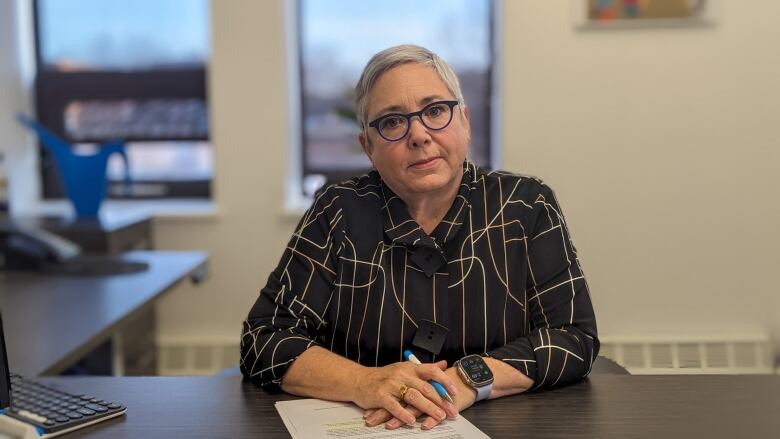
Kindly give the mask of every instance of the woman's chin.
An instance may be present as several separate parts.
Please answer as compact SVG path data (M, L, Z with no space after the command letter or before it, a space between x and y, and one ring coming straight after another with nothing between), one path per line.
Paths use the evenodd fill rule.
M432 174L412 179L406 183L412 192L420 194L427 193L435 193L440 191L448 186L449 179L444 176Z

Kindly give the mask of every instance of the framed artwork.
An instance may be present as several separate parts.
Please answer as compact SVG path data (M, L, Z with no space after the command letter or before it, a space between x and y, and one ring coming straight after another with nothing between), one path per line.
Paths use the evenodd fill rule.
M588 28L604 28L645 26L705 25L714 23L715 0L572 0L575 22L579 27Z

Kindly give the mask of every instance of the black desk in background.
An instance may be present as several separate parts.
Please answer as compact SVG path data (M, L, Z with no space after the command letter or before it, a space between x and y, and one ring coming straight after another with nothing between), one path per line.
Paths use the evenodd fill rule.
M117 255L127 251L136 250L153 250L152 224L150 215L141 213L117 213L104 210L98 218L76 218L69 216L38 216L13 218L9 223L17 225L22 225L26 228L37 228L42 229L67 239L79 245L85 253Z
M686 375L660 376L592 375L586 381L559 389L519 395L478 403L462 414L491 438L686 438L776 438L780 433L780 375ZM274 401L292 399L289 395L271 395L238 377L134 377L112 378L93 377L81 378L60 377L40 380L63 389L118 401L128 406L127 416L95 425L67 436L75 438L161 438L175 437L234 438L240 437L285 438L290 437L274 406Z
M122 255L129 260L148 262L150 269L137 273L107 276L77 276L42 274L31 272L0 272L0 310L2 310L10 371L29 377L60 373L94 349L107 341L125 325L144 312L153 314L152 302L180 281L191 276L199 276L205 273L207 253L199 251L134 251Z

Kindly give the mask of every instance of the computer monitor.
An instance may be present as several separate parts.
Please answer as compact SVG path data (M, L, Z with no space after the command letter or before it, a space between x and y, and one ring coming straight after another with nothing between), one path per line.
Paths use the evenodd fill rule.
M0 219L9 215L10 208L9 204L8 181L7 173L5 170L4 166L7 166L7 162L1 145L0 146Z
M10 405L10 393L11 389L10 380L10 374L8 366L7 356L3 328L2 317L2 313L0 313L0 391L0 410L7 409Z

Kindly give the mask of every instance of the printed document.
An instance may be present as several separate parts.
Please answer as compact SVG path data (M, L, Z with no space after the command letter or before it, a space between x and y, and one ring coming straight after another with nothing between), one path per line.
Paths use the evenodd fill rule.
M433 429L427 430L422 430L418 421L414 426L404 426L394 430L387 430L383 424L373 427L367 427L362 416L363 410L351 403L334 402L315 399L302 399L276 402L275 406L293 439L309 439L320 438L327 439L356 437L377 439L381 438L412 437L444 439L481 439L489 437L478 429L466 419L460 416L453 420L445 420Z

